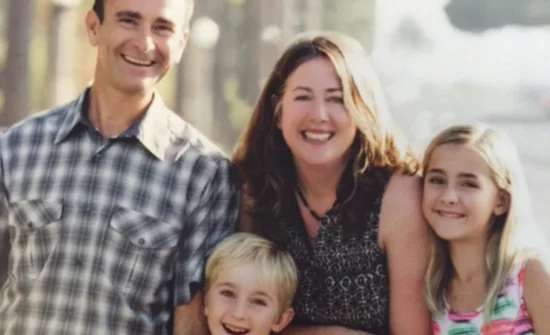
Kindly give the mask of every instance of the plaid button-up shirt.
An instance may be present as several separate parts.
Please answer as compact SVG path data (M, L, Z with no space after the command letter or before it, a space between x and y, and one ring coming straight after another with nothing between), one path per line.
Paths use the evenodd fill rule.
M142 119L116 138L106 139L93 127L82 112L87 104L88 88L73 102L40 114L10 128L0 135L0 260L8 256L8 267L0 269L0 334L18 335L35 334L91 334L165 334L171 332L169 321L175 306L188 302L201 281L204 259L218 241L233 231L238 209L238 191L230 181L229 163L212 144L167 108L157 96Z

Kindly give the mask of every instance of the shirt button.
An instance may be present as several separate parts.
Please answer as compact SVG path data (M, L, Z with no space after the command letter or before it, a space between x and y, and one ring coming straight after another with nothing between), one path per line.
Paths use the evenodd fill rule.
M144 245L145 243L145 239L144 238L140 238L138 241L138 242L140 245Z

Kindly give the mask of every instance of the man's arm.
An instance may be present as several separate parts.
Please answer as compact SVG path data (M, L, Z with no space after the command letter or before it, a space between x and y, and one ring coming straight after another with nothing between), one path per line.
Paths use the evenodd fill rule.
M422 186L420 178L415 176L395 175L390 181L383 200L380 217L380 240L387 257L390 288L390 334L395 335L426 335L431 333L429 311L426 306L422 292L425 272L428 264L429 254L428 227L423 217L421 209Z
M199 288L202 284L204 265L208 256L213 248L223 239L234 232L239 208L239 194L238 189L231 179L229 162L224 160L215 165L202 163L198 161L195 171L202 171L193 179L193 183L190 187L189 202L194 203L188 215L186 224L189 228L183 230L176 262L174 331L174 335L208 335L203 305L203 294L199 291L193 296L192 286ZM206 183L200 178L208 178L205 176L212 176ZM216 170L209 172L208 168Z

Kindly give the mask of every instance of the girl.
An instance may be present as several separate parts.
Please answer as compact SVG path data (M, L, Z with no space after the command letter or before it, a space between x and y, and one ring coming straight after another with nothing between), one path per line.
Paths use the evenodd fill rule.
M534 246L534 239L528 236L535 228L529 207L527 190L518 155L513 145L503 134L487 127L466 125L451 127L441 132L429 145L426 151L423 164L424 180L423 211L432 231L431 255L425 282L425 297L432 314L433 334L489 335L550 334L550 273L541 260L542 254L534 248L525 248L525 241Z

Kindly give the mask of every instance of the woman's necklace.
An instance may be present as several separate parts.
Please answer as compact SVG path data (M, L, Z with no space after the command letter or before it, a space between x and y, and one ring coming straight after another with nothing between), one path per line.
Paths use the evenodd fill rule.
M311 208L300 188L298 187L296 191L302 203L306 208L312 216L314 218L318 221L321 221L322 217L321 215L320 215Z

